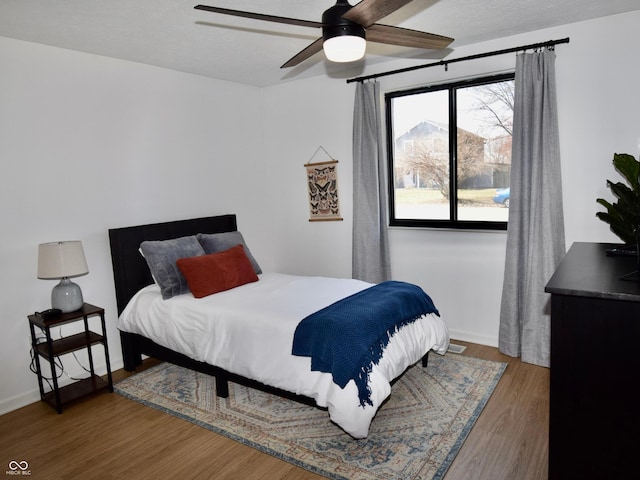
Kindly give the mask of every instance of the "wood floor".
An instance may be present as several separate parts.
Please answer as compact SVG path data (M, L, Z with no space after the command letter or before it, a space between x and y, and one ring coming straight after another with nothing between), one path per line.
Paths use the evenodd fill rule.
M265 479L318 480L324 478L189 423L106 391L67 407L60 416L49 405L39 402L0 416L0 460L5 468L12 461L28 461L32 479L62 480L93 479L171 479L244 480ZM508 366L496 389L446 475L444 480L539 480L547 478L548 453L549 371L500 354L495 348L458 341L453 342L469 347L463 354L479 358L508 362ZM120 371L114 373L114 379L122 379L128 373Z

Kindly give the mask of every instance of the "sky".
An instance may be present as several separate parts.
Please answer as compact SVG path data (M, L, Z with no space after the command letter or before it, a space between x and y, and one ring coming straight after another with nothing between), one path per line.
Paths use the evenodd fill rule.
M448 124L448 90L438 90L419 94L409 95L393 98L394 118L393 116L394 135L396 139L421 122L427 120ZM480 119L482 114L473 108L476 101L471 94L465 94L465 92L471 93L471 89L459 89L457 98L458 106L458 126L471 132L487 137L491 136L491 132L483 131L483 125ZM503 135L504 131L500 130L493 135ZM468 111L472 111L471 115L463 115Z

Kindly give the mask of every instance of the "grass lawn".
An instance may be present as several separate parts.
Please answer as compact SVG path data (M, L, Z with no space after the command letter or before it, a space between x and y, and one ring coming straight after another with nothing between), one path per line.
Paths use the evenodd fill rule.
M449 202L438 189L416 188L397 188L395 191L395 202L398 204L413 205L443 203ZM465 204L491 206L496 205L492 200L496 192L496 188L488 188L484 189L459 189L458 192L460 202Z

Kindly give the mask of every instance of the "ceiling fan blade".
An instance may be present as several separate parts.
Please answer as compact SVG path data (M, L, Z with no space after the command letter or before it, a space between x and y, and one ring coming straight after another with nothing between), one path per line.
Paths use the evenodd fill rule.
M402 46L406 47L428 49L444 49L455 39L439 35L398 27L379 24L374 24L367 28L366 33L366 39L369 41Z
M286 24L308 27L318 28L322 28L322 23L313 21L303 20L256 13L209 6L205 5L196 5L194 9L217 13L253 19Z
M359 24L366 28L412 1L413 0L363 0L355 5L341 17Z
M321 37L308 46L286 62L286 63L281 66L281 68L287 68L295 66L299 64L303 61L309 58L322 50L323 42L323 38Z

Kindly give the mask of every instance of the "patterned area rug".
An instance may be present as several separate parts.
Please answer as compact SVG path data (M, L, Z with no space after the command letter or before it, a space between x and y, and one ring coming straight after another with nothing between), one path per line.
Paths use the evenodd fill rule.
M430 353L428 368L423 368L418 364L408 369L394 385L389 399L378 412L372 423L368 439L355 440L330 421L327 411L230 383L230 395L227 400L216 397L214 378L168 364L161 364L121 381L114 388L119 394L189 421L303 468L332 479L365 480L437 480L442 478L455 457L506 368L506 364L482 360L449 353L443 356Z

